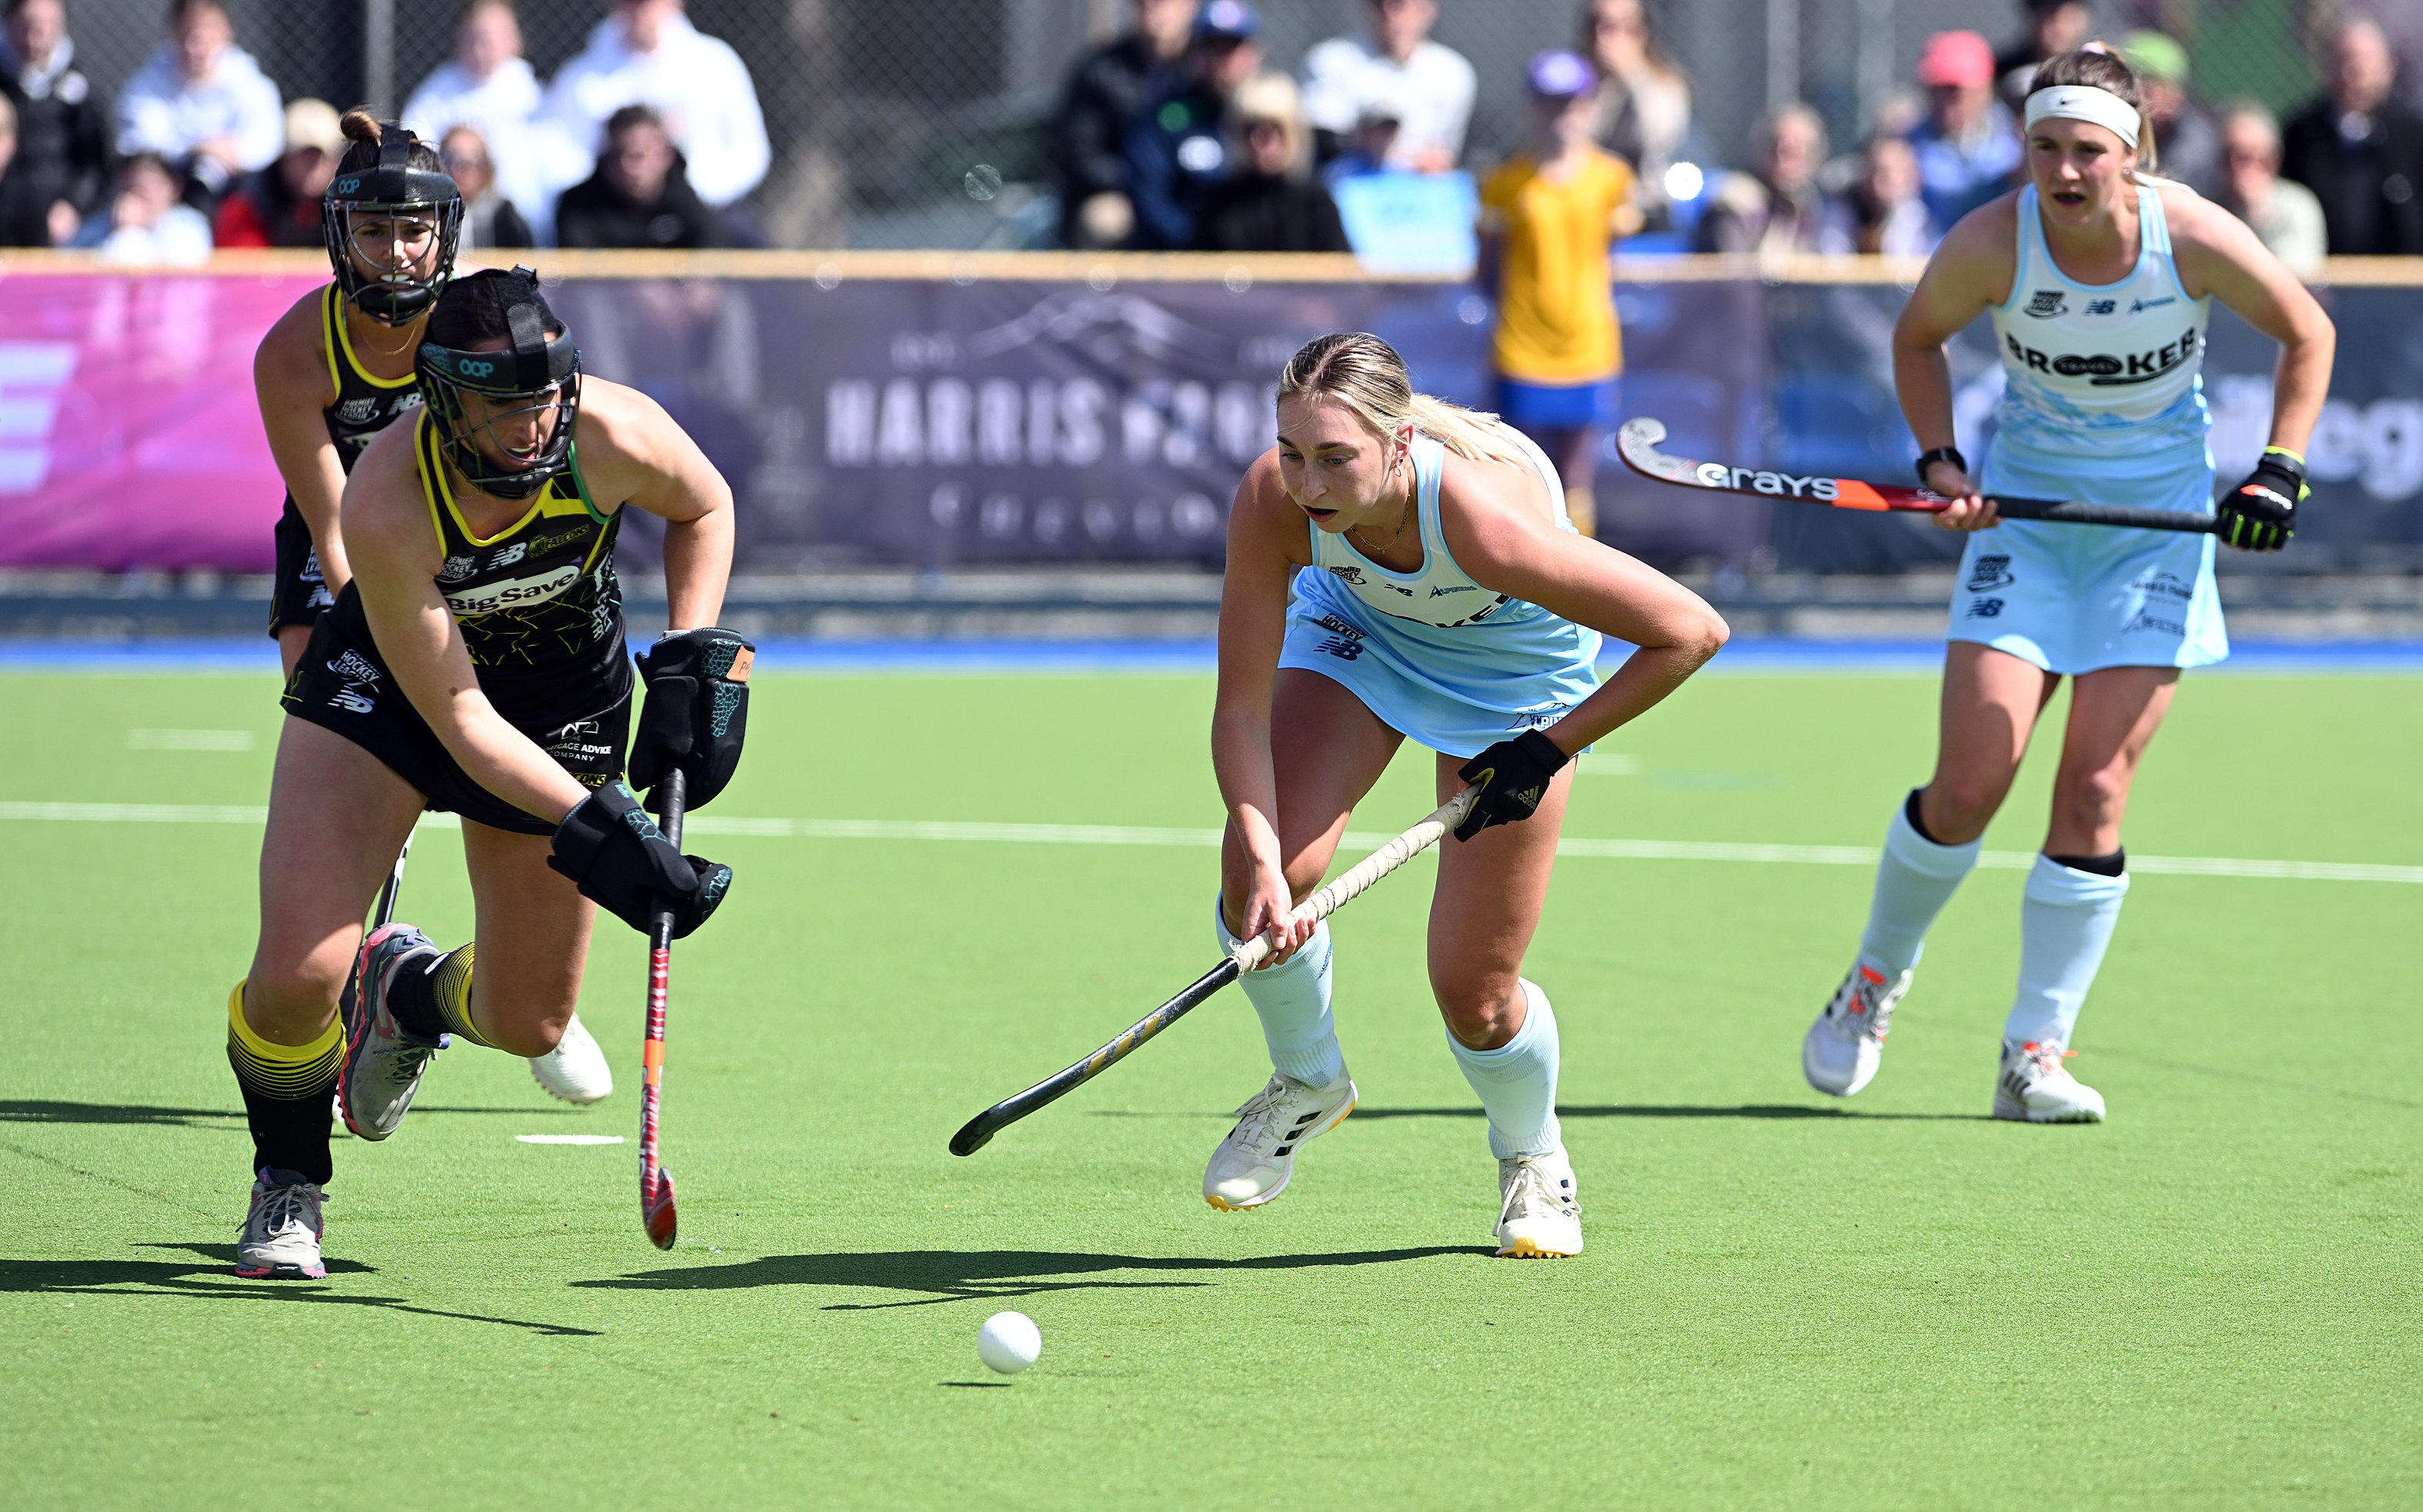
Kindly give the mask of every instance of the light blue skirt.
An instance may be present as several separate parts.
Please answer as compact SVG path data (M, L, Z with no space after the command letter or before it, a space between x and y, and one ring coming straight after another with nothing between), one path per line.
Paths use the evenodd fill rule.
M1969 537L1952 603L1948 638L1987 644L2058 674L2074 675L2117 666L2199 667L2223 661L2229 648L2214 575L2215 536L2038 521L2010 521ZM1998 444L1988 449L1980 484L1987 493L2209 513L2214 473L2208 454L2178 452L2145 459L2069 460Z

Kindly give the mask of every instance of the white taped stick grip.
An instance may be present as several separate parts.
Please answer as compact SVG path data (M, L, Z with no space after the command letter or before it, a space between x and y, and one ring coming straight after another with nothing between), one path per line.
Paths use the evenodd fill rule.
M1295 918L1318 923L1421 852L1435 844L1463 822L1479 791L1468 786L1447 803L1315 892L1295 909ZM1241 972L1255 970L1273 952L1268 934L1240 943L1229 953Z

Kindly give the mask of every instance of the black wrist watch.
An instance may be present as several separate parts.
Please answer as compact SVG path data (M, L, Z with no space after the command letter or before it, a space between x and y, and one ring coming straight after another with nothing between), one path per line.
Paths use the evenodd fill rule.
M1924 451L1916 460L1915 469L1922 487L1931 487L1927 480L1927 473L1930 466L1937 462L1949 462L1965 474L1969 471L1966 459L1955 446L1942 446Z

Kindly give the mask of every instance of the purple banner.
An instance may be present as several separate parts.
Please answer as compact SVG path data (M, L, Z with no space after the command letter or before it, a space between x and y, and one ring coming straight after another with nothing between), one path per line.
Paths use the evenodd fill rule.
M287 276L248 276L13 274L0 279L0 565L129 569L148 567L265 572L271 567L270 531L284 495L254 403L251 357L266 328L318 279Z
M1240 473L1270 442L1275 375L1300 342L1328 330L1370 329L1397 345L1423 389L1487 406L1487 306L1465 286L1173 282L846 279L834 274L797 279L575 280L550 289L594 373L641 386L693 433L736 489L741 568L762 573L827 566L1221 560L1226 512ZM0 278L0 565L263 571L281 492L252 401L251 353L269 323L318 281L310 277L35 274ZM1636 280L1618 291L1628 361L1622 407L1666 420L1674 450L1842 475L1901 478L1912 447L1892 395L1888 335L1905 294L1892 287ZM2423 296L2409 289L2351 289L2325 295L2345 333L2333 398L2311 448L2315 505L2293 555L2295 568L2423 565ZM1680 494L1626 474L1609 456L1598 476L1603 536L1656 562L1879 572L1956 553L1958 543L1918 521ZM2230 478L2248 465L2267 418L2272 345L2217 314L2207 367L2220 462ZM1978 455L2000 391L2000 370L1983 324L1953 344L1962 446ZM635 558L652 551L651 522L636 519L625 538Z

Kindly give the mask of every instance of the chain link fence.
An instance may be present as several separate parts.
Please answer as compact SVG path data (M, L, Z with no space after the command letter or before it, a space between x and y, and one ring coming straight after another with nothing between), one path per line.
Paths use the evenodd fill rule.
M1127 0L689 0L697 28L731 42L750 67L764 112L775 165L750 203L777 244L799 246L963 247L1038 244L1053 228L1046 141L1053 105L1069 67L1124 19ZM1848 147L1908 80L1927 35L1955 26L1980 30L1998 44L2018 36L2025 14L2019 0L1646 0L1654 30L1694 84L1697 152L1721 165L1745 162L1756 118L1772 105L1799 97L1821 110L1839 147ZM2349 12L2374 13L2395 34L2409 98L2423 100L2423 5L2415 0L2098 0L2094 31L2114 39L2135 25L2161 27L2188 48L2192 94L2208 104L2251 96L2286 114L2319 91L2329 28ZM459 6L451 0L228 0L239 41L287 91L347 104L372 96L373 71L391 74L389 107L451 54ZM1585 0L1441 0L1434 39L1466 55L1481 81L1465 163L1481 172L1520 147L1526 128L1523 67L1536 50L1576 44ZM109 95L161 44L167 0L69 0L78 64ZM1364 25L1366 0L1259 0L1269 66L1292 71L1314 42ZM519 0L528 57L544 80L580 51L612 8L602 0Z

